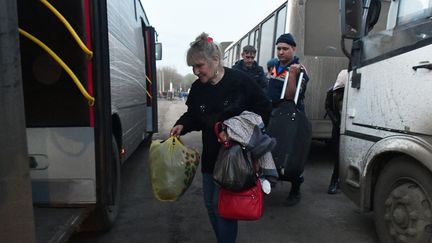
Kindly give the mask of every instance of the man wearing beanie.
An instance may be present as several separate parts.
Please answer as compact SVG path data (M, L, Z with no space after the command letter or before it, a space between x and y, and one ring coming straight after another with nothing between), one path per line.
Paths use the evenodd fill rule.
M298 75L298 70L304 65L300 65L299 58L293 54L295 54L296 47L296 43L293 37L290 33L286 33L281 35L276 41L277 55L278 60L273 63L274 67L269 67L270 73L270 77L268 91L267 93L269 98L272 102L275 107L280 102L280 95L282 90L283 82L287 73L290 71ZM302 83L302 88L297 103L297 107L299 110L304 112L304 96L306 89L306 85L309 79L305 72ZM297 85L292 85L293 90L289 90L289 95L292 95L292 97L287 97L293 100L295 92L295 86Z
M260 86L264 93L267 93L268 80L267 79L264 72L263 67L259 66L257 62L254 60L257 51L254 46L250 45L245 45L247 46L244 46L241 54L242 60L237 61L232 67L234 69L239 70L245 73L250 77Z
M296 44L294 37L289 33L281 35L276 41L277 55L277 61L272 62L273 66L269 67L270 75L267 95L272 103L274 108L278 107L278 106L282 100L280 98L285 77L289 74L289 81L286 88L285 99L294 99L296 88L297 85L302 85L301 90L298 98L296 108L303 113L305 109L304 104L304 96L306 88L306 85L309 79L303 65L300 65L299 58L295 56ZM303 175L301 174L288 179L291 183L291 189L288 197L286 203L287 206L295 206L300 200L300 187L304 180ZM305 70L301 84L297 84L297 83L299 76L299 72L301 68Z

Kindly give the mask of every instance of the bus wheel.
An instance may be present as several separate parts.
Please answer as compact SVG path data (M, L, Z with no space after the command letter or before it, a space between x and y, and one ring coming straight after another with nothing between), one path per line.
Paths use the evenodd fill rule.
M431 242L432 236L432 174L425 168L406 156L402 156L393 159L388 163L380 175L377 182L374 195L374 207L376 230L381 242L391 243L394 242L405 242L414 243Z
M82 230L87 231L106 231L110 229L113 225L117 217L119 211L121 184L121 166L118 146L116 141L114 137L112 139L112 150L111 154L112 158L111 163L107 163L104 178L104 185L102 189L103 190L102 194L104 198L102 200L103 202L99 203L90 215L84 224Z

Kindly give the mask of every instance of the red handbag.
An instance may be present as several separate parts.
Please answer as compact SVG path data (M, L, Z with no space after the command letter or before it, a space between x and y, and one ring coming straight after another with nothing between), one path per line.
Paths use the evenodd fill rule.
M263 192L261 188L261 183L259 179L257 179L255 185L243 191L233 191L220 187L218 195L218 213L220 217L228 219L237 220L257 220L261 218L263 214ZM224 126L222 122L215 123L214 130L220 143L222 143L225 148L229 148L231 146L231 142L226 138L221 137L222 133L220 132L224 131Z
M263 214L263 193L261 188L261 184L258 178L256 185L246 190L240 192L236 192L230 191L221 187L219 191L218 198L218 212L220 217L228 219L239 220L257 220L261 218Z

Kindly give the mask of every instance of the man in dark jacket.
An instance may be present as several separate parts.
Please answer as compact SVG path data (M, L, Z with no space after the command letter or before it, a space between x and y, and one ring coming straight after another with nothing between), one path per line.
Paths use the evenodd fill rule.
M268 62L268 67L270 74L268 90L267 94L274 108L278 107L282 100L280 97L286 75L289 75L287 87L286 88L285 99L294 99L297 84L300 85L302 86L298 99L296 107L299 111L303 112L305 111L304 102L304 96L306 88L306 85L309 80L306 70L303 65L300 65L299 58L295 56L296 44L294 37L289 33L281 35L276 41L277 55L277 60L272 60ZM288 179L292 183L290 192L286 202L286 206L293 206L300 202L300 187L304 180L303 173L292 177ZM300 80L301 84L295 83L298 81L298 77L300 68L304 70L303 80Z
M296 68L300 68L304 69L304 74L302 82L302 87L300 91L299 98L297 102L297 108L304 113L305 109L304 104L304 100L307 82L310 81L304 66L300 64L299 58L295 55L296 47L296 43L293 36L289 33L281 35L276 41L277 55L278 59L273 59L268 62L269 77L268 90L267 94L269 98L275 107L279 104L281 100L280 97L285 77L289 73L290 67ZM291 86L294 88L290 93L294 98L295 89L296 85ZM296 82L298 81L296 76ZM286 87L290 89L290 86Z
M262 67L258 65L258 63L254 60L256 55L257 50L253 46L249 45L243 47L242 54L241 52L242 60L237 61L233 67L231 68L239 70L245 73L257 82L257 83L266 94L267 92L268 81L267 79L264 71Z

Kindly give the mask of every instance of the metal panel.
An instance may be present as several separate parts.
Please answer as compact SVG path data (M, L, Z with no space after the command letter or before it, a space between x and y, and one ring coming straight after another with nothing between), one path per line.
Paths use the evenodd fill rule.
M126 152L124 159L128 158L133 150L139 145L145 136L146 130L146 81L145 56L142 25L141 24L141 18L135 19L133 12L134 10L134 5L132 1L122 1L108 0L108 19L109 41L111 88L112 112L118 114L120 118L122 129L123 142L122 146Z
M84 127L84 128L75 127L73 128L27 128L28 151L29 156L34 158L36 165L31 171L31 175L33 182L33 199L35 203L45 203L49 202L59 204L71 204L96 201L95 170L95 157L93 128Z
M415 72L412 67L423 61L430 61L432 54L432 45L429 45L361 68L357 70L361 75L361 89L349 88L348 92L349 98L347 105L347 111L348 119L346 125L346 130L355 130L356 124L378 127L411 133L417 133L421 134L432 135L432 128L429 123L432 119L432 100L424 98L429 97L432 92L431 71L426 69L418 69ZM387 72L383 76L383 70L392 70Z

